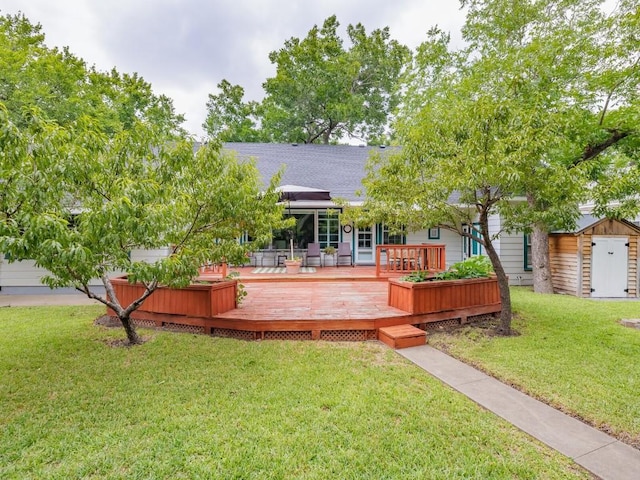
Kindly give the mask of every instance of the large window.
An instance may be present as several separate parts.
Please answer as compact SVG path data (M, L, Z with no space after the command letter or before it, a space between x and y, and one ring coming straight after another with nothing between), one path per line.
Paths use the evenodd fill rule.
M284 249L289 247L290 239L293 239L294 248L307 248L308 243L314 242L314 216L313 212L303 213L286 213L284 218L296 218L296 225L290 229L273 230L273 246L278 249Z
M337 247L339 240L339 232L340 228L338 214L329 214L325 211L318 211L318 241L320 244L321 248L329 246Z

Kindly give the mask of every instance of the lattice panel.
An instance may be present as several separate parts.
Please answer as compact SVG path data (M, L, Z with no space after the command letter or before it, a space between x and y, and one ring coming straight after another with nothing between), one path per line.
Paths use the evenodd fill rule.
M312 340L312 335L311 331L273 331L271 332L264 332L264 339L267 340Z
M474 322L486 322L495 320L497 318L492 314L484 314L480 315L472 316L467 317L467 322L471 323Z
M149 328L155 328L156 326L156 322L152 320L142 319L136 319L135 318L134 323L136 327Z
M365 341L369 339L368 330L322 330L320 337L321 340L330 341L343 341L347 342L352 341Z
M376 340L378 339L377 332L376 330L370 330L365 332L368 334L366 340Z
M173 323L164 323L163 328L173 331L186 333L203 334L205 333L205 329L203 326L185 325Z
M251 331L236 330L230 329L218 328L214 328L212 334L212 336L227 338L232 338L242 340L255 340L255 333Z
M430 322L426 324L426 329L427 331L440 329L444 329L456 327L460 326L460 321L460 318L450 319L434 322Z

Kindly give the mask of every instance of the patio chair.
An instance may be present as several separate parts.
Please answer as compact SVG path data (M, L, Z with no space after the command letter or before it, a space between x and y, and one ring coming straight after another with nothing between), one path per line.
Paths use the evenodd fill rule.
M349 257L349 263L352 267L354 266L352 253L351 248L351 244L348 242L343 242L339 243L338 242L337 258L335 263L337 268L340 263L340 259L344 257Z
M264 250L262 251L261 260L261 266L264 267L265 265L265 259L267 262L267 266L277 266L276 263L277 263L276 258L276 251L274 250Z
M322 262L320 245L319 243L310 243L307 245L306 260L306 266L309 266L309 260L313 258L317 258L319 263L318 262L318 266L322 266Z

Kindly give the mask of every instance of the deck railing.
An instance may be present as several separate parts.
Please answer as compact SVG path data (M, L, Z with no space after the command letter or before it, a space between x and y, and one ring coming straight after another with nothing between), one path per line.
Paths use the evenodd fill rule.
M402 274L407 274L415 271L424 270L435 273L446 270L446 262L445 245L439 244L399 245L390 245L376 245L376 276Z

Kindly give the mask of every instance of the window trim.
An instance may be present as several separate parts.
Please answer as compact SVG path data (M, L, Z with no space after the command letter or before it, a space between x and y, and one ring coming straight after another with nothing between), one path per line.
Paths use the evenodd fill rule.
M526 234L526 232L523 236L523 267L524 271L532 271L533 269L531 264L527 261L530 253L531 247L531 234Z

